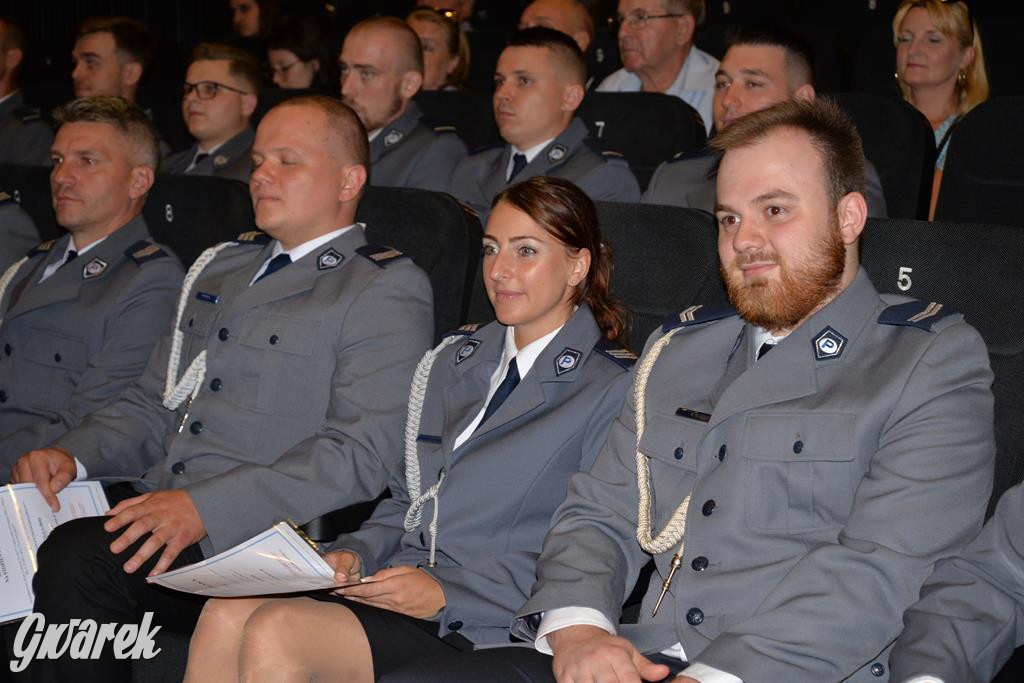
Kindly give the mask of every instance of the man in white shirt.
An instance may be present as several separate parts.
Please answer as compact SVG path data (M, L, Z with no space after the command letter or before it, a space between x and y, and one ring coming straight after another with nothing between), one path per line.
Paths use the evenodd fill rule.
M620 0L618 6L618 42L623 68L609 75L598 87L598 91L621 92L660 92L680 98L693 107L700 115L709 134L712 126L712 104L718 60L694 46L695 29L703 22L705 11L704 0Z

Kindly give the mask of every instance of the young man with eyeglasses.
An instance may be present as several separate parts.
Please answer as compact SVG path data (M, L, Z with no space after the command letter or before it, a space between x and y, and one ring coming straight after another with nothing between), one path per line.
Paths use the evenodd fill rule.
M712 123L712 103L718 60L696 47L694 41L696 27L703 22L705 14L705 0L619 0L616 23L619 49L623 68L609 75L598 87L598 91L623 92L660 92L677 97L688 103L702 116L708 134Z
M246 52L226 45L203 43L194 50L192 62L188 68L183 90L182 111L186 126L196 141L193 145L166 158L160 165L161 173L225 177L248 182L252 169L251 152L254 134L249 122L257 104L260 75L259 63Z

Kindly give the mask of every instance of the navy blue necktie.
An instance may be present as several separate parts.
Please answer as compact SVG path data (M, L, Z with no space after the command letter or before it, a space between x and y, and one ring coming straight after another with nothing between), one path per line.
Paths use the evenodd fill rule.
M67 251L65 258L58 269L62 268L76 258L78 254L76 250L72 249Z
M508 181L510 182L524 169L528 162L525 155L517 153L513 155L513 165Z
M775 347L775 343L765 341L760 347L757 354L757 360L759 360L770 351Z
M258 277L254 283L259 281L283 268L292 262L290 256L286 253L282 253L271 259L263 273Z
M483 416L478 426L483 425L504 402L516 387L520 381L520 377L515 357L513 358L508 365L505 377L499 385L485 409Z

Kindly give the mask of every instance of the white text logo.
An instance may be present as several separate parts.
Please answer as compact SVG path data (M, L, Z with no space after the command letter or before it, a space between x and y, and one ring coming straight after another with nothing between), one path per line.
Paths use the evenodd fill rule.
M39 613L30 614L22 623L17 633L13 647L13 653L17 660L11 660L10 667L11 672L23 672L32 659L55 659L67 655L73 659L98 659L106 642L111 641L116 659L151 659L162 650L155 647L154 637L161 627L151 628L153 612L146 612L141 625L127 624L119 626L113 623L98 624L92 619L72 619L69 624L46 624L44 616Z

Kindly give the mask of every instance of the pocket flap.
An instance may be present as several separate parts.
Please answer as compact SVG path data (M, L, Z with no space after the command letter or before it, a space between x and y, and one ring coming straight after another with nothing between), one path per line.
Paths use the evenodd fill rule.
M30 334L32 342L25 347L26 358L33 362L46 366L81 372L85 370L88 364L89 356L88 346L83 339L73 338L48 330L36 328L32 328Z
M264 313L250 312L243 318L239 335L239 343L246 346L266 350L305 356L312 355L315 342L319 337L320 322Z
M853 440L855 416L849 413L806 411L753 411L747 416L743 438L742 453L750 459L776 461L849 461L853 459Z
M657 413L650 413L640 443L641 452L650 457L684 469L695 470L698 450L701 440L706 432L706 423L679 417L675 417Z

